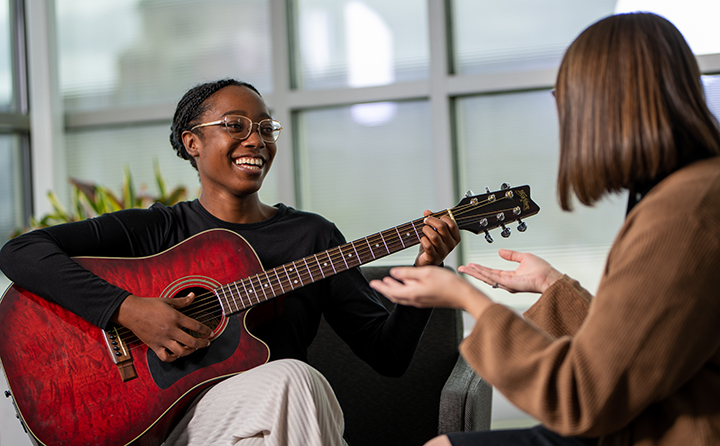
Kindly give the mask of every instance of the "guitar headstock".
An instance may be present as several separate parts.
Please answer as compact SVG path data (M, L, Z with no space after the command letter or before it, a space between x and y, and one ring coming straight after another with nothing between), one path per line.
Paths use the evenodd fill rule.
M527 229L527 225L521 219L537 214L539 210L539 206L530 199L530 188L526 185L512 188L505 182L498 191L492 192L488 191L484 194L474 195L470 192L466 193L466 197L455 207L449 210L460 228L478 234L484 231L486 240L491 244L493 240L488 231L501 226L501 235L506 238L510 236L510 229L505 226L511 222L519 221L518 231L523 232Z

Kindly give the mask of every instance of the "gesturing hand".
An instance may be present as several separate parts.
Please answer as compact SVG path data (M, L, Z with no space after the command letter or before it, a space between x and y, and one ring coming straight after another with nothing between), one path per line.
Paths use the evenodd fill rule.
M205 338L211 334L211 329L196 320L184 315L178 310L190 305L195 297L193 292L184 297L170 299L154 298L143 298L131 295L127 297L118 310L113 321L129 329L143 342L156 353L160 360L164 362L171 362L178 358L190 354L199 348L208 347L211 341L194 337L185 330L195 331Z
M369 283L372 287L395 303L423 308L432 307L444 307L465 309L477 318L483 310L493 303L488 297L474 287L467 281L453 273L443 268L430 266L426 267L401 267L390 269L391 277L385 277L382 281L374 280Z
M542 293L551 285L563 275L547 262L541 258L529 253L522 253L510 250L500 249L499 253L500 257L506 260L519 263L518 267L513 271L494 269L471 263L467 265L458 267L458 271L476 278L494 287L502 288L512 293L521 292L531 292Z

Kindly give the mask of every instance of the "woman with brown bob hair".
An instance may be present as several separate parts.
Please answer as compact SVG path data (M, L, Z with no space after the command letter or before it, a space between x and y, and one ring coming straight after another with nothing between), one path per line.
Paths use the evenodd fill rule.
M706 106L699 70L695 58L680 32L668 21L652 14L624 14L600 21L581 34L566 52L557 77L556 95L560 126L560 156L558 190L562 208L569 211L571 191L585 205L592 205L607 192L618 192L624 189L635 191L645 189L673 171L692 161L717 155L720 151L717 122Z
M458 270L511 293L524 292L542 293L538 301L522 317L498 304L463 279L438 268L396 268L383 280L370 284L396 302L421 307L441 306L463 308L477 319L472 332L459 349L475 370L513 403L542 423L530 429L448 434L432 439L427 446L501 445L720 445L720 273L720 129L706 105L697 62L681 34L670 22L652 13L609 16L586 29L567 50L557 77L556 96L560 127L559 201L563 209L570 210L572 194L587 206L595 203L609 192L630 191L627 217L611 249L595 296L535 255L500 249L501 258L518 264L516 270L496 270L472 263Z

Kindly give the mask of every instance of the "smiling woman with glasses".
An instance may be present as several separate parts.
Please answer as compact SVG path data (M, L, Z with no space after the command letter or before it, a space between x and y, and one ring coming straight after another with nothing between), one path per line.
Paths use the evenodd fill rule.
M66 384L51 383L65 390L48 392L52 395L84 392L68 400L94 408L106 404L108 387L133 394L117 396L131 421L109 425L104 410L90 411L68 406L54 412L74 417L79 413L98 412L97 417L76 424L94 427L82 432L65 432L72 421L56 422L58 432L79 444L103 443L102 437L125 445L146 434L148 443L169 445L257 444L258 439L277 445L343 445L343 414L327 379L304 362L323 316L358 355L382 375L399 376L407 369L431 312L400 306L388 312L354 263L343 255L344 236L333 223L317 214L296 210L282 203L271 205L261 202L258 194L275 158L282 125L271 118L267 105L253 85L229 79L198 85L186 93L178 103L171 127L170 142L179 157L189 161L197 171L202 189L198 199L169 206L157 203L147 209L130 209L79 222L37 230L12 240L0 252L0 268L19 286L64 308L100 328L118 330L129 340L137 373L130 385L120 384L113 357L109 357L112 383L97 392L72 388L72 382L96 382L95 376L83 378L83 367L73 367ZM426 210L423 226L415 230L422 246L415 265L439 265L460 240L459 229L450 217L435 218ZM70 256L99 256L116 259L132 257L140 271L119 271L116 281L90 271ZM30 422L52 418L56 413L37 413ZM120 426L121 431L108 433L112 426ZM63 443L42 438L40 443ZM116 409L113 420L122 420Z

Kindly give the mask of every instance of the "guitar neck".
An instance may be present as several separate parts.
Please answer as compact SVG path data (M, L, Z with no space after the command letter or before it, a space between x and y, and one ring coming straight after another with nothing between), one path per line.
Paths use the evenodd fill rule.
M368 263L419 244L423 235L424 217L330 249L277 267L226 285L221 286L213 290L219 301L225 315L230 315L320 280ZM431 215L438 218L450 213L446 210Z
M221 286L213 290L225 315L230 315L328 277L365 264L419 244L423 235L424 217L389 229L277 267L226 285ZM484 231L487 242L493 242L487 231L499 227L503 228L501 235L508 238L511 230L504 225L538 213L539 208L530 198L529 185L512 188L504 184L501 190L473 196L469 194L455 207L431 214L437 218L449 215L460 229L478 234ZM522 222L518 227L518 231L523 232L527 226Z

